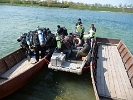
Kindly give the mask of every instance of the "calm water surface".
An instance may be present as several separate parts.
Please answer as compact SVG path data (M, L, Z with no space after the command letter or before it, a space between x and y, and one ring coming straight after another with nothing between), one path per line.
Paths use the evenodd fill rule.
M126 45L133 54L133 48L132 50L133 44L133 14L114 13L110 12L97 12L93 11L77 10L62 9L44 8L26 7L8 6L4 6L0 5L0 57L2 57L19 48L19 44L16 40L20 35L21 34L27 32L31 30L35 30L37 26L46 27L51 29L52 33L55 33L57 29L57 25L65 26L68 30L68 32L72 32L74 30L74 26L77 21L78 18L81 18L84 26L85 28L85 33L89 32L89 27L91 23L94 23L97 29L97 36L100 37L112 38L121 39ZM80 76L73 74L61 72L54 72L50 70L44 71L47 69L43 69L37 76L21 89L16 92L5 99L12 98L16 98L24 100L31 100L39 98L45 100L95 100L93 88L91 83L91 79L89 78L89 74L84 73L84 74Z

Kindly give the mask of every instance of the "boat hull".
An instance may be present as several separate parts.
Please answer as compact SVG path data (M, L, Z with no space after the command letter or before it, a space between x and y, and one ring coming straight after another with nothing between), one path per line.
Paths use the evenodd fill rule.
M92 57L90 66L91 76L93 86L96 98L96 100L113 99L120 99L129 100L133 100L133 89L132 91L133 85L133 74L131 74L131 73L133 69L133 57L132 55L126 46L121 40L115 39L101 38L97 38L97 44L95 48L92 53Z
M2 84L0 86L0 99L5 97L16 91L26 84L26 83L36 75L46 64L46 63L44 59L40 59L42 60L40 61L32 67L24 72L15 77L11 79L9 79Z

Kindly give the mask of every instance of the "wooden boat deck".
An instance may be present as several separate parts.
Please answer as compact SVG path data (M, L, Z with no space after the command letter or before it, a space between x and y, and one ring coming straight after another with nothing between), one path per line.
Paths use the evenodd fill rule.
M96 77L96 84L99 96L107 99L126 100L133 100L133 89L127 73L125 67L118 50L116 45L104 45L100 44L98 47L98 52L97 56L98 56L97 62Z
M9 80L17 76L27 70L31 68L31 66L32 68L34 64L31 63L35 61L34 57L33 59L32 57L30 61L26 60L28 59L26 58L24 59L17 64L13 67L4 73L0 76L1 77L0 80L0 84L2 84L8 80Z

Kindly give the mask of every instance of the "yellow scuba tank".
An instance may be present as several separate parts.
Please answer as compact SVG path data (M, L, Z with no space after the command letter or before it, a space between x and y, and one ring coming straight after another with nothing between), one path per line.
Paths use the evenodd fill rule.
M60 36L58 34L56 37L57 44L57 48L60 49L61 49L61 45Z

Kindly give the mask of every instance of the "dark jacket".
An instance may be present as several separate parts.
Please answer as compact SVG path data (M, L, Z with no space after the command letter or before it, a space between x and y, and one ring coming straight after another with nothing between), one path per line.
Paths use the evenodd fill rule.
M72 49L72 47L69 41L67 41L63 40L62 43L61 50L67 50L65 49L70 50Z
M61 27L57 29L57 31L58 35L62 35L63 33L63 27L62 29Z
M48 33L46 38L47 40L46 44L47 48L56 48L57 46L56 38L55 38L54 34L50 33L49 35Z
M91 48L91 46L87 44L79 51L78 50L76 57L78 58L83 56L87 56L87 55L89 52Z
M31 40L32 44L32 45L36 46L40 44L39 41L38 34L35 32L33 32L32 37L32 42Z
M96 28L94 27L91 29L95 32L96 32Z

